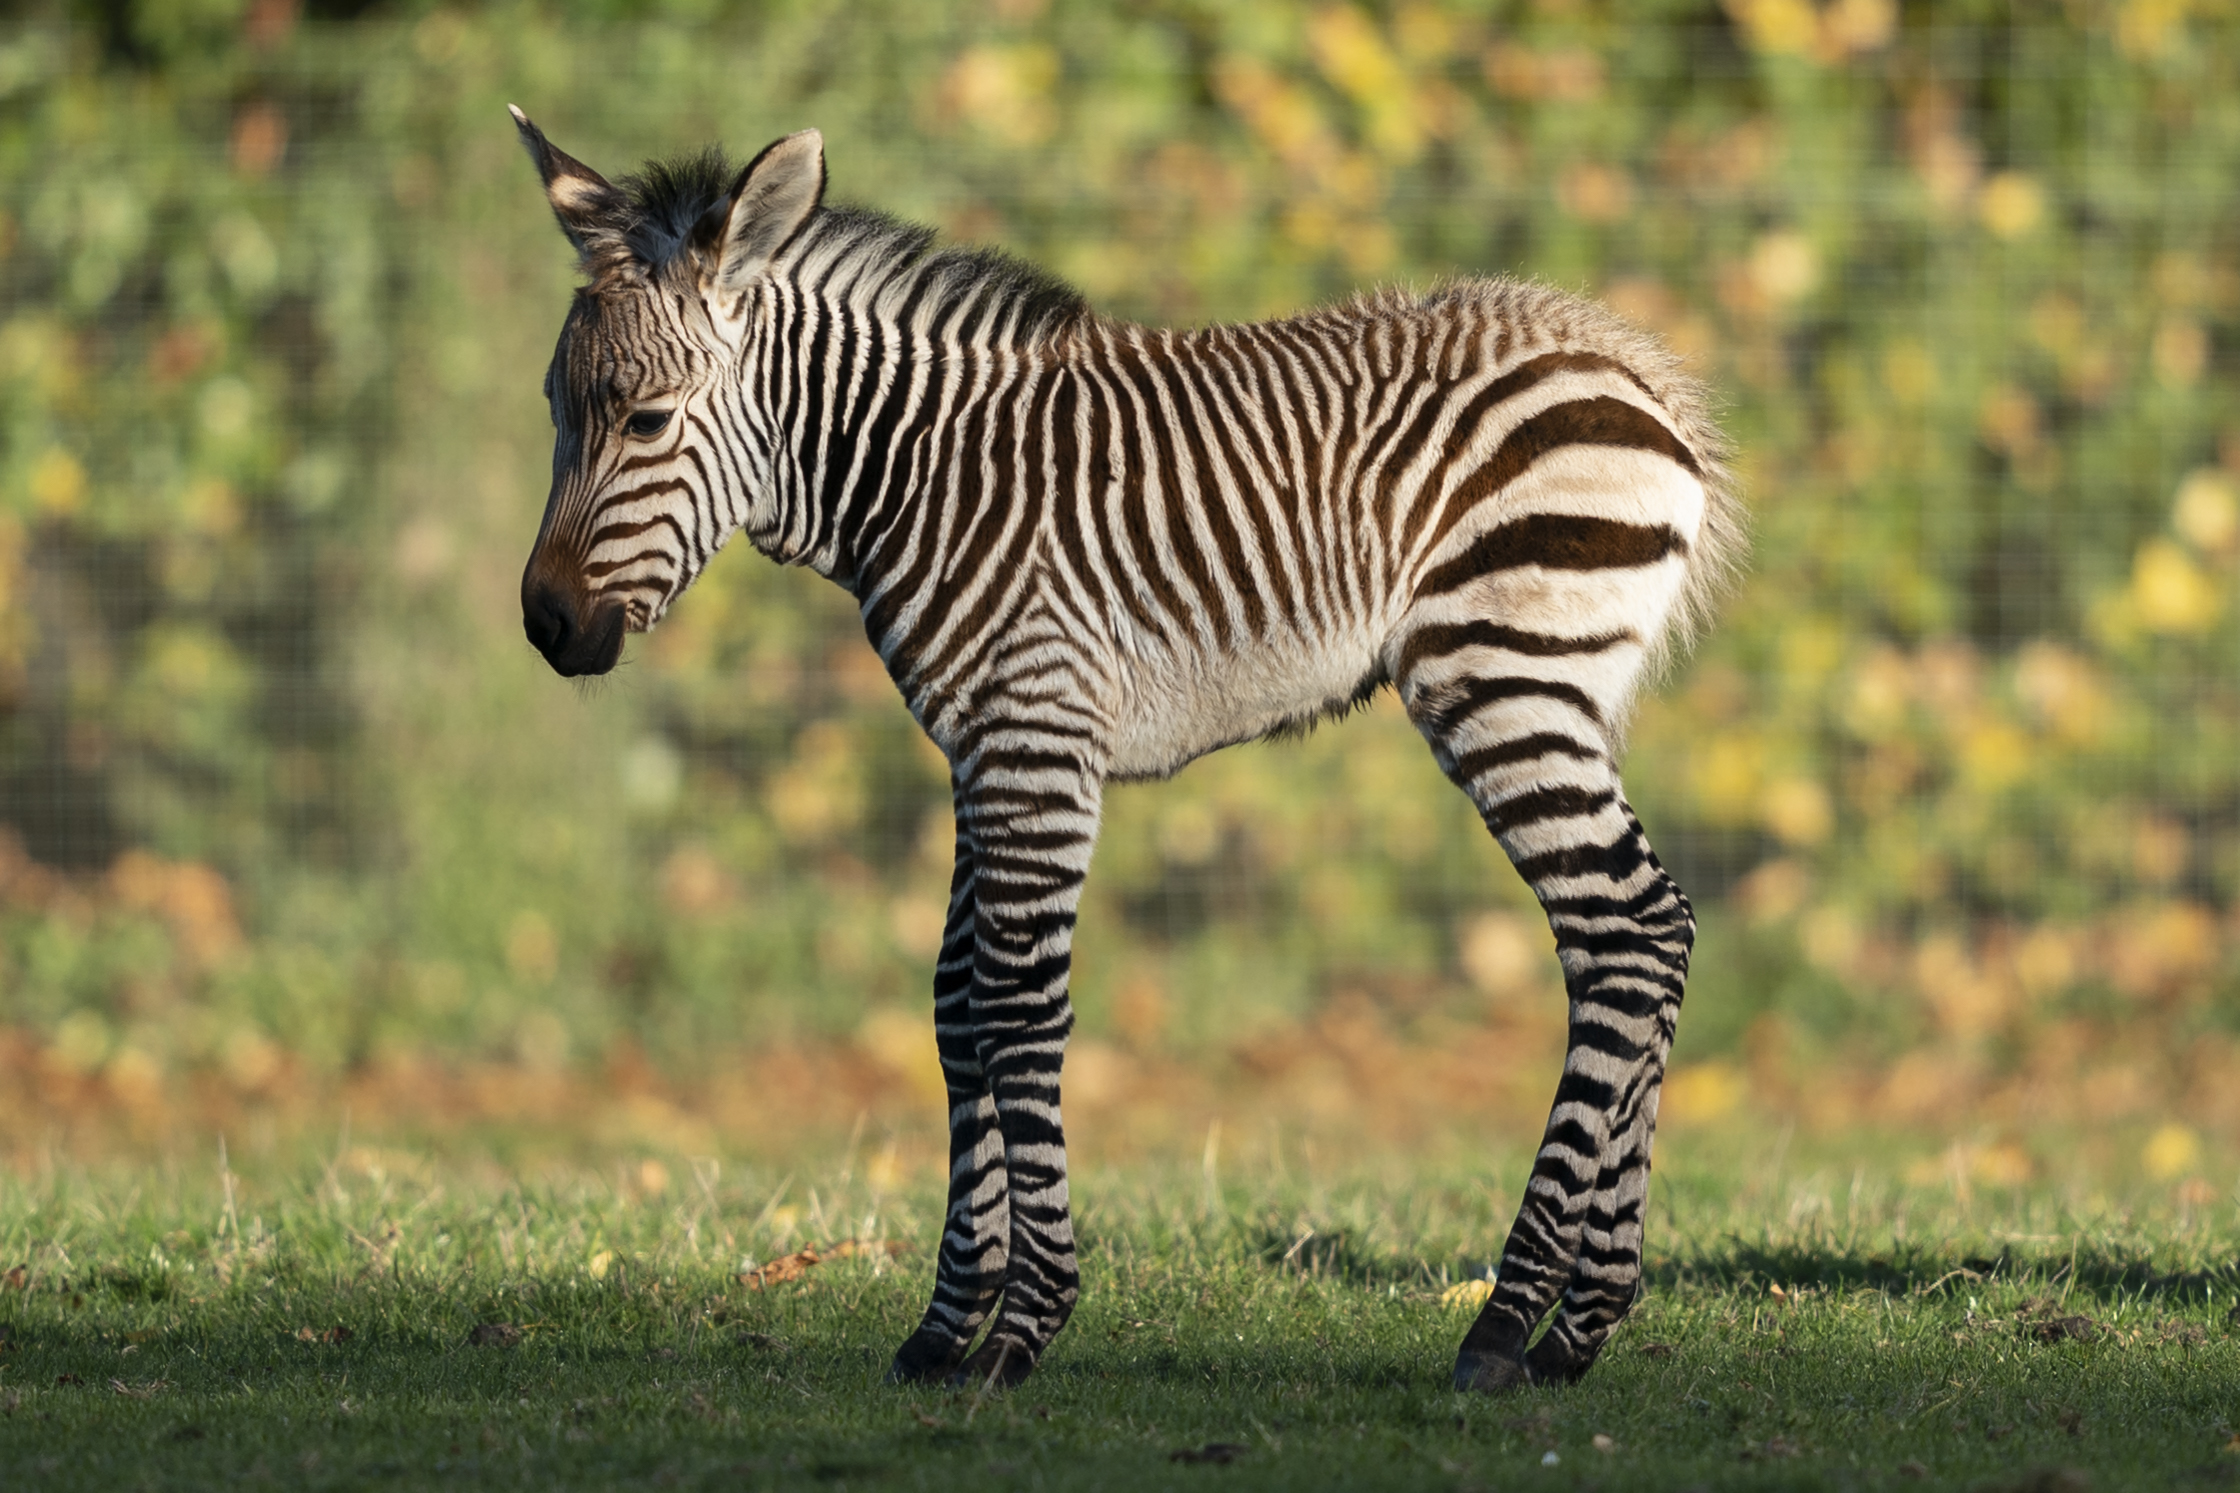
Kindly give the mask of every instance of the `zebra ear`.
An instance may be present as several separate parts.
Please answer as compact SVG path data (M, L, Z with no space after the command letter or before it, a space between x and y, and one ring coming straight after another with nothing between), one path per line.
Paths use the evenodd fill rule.
M537 168L561 229L586 261L625 249L616 211L622 204L622 194L591 168L556 148L517 106L508 106L526 149Z
M711 277L718 291L730 297L741 293L762 273L817 209L827 180L821 132L811 128L786 136L766 148L743 170L735 186L715 251Z

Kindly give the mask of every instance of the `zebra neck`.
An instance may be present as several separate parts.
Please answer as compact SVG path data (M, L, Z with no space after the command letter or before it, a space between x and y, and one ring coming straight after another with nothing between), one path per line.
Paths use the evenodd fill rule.
M777 547L764 547L783 562L809 567L865 601L897 581L930 551L931 530L946 530L944 514L1008 504L990 474L1001 404L1049 372L1045 360L1006 350L938 345L896 327L859 323L853 336L835 337L824 359L802 363L790 443L793 454Z

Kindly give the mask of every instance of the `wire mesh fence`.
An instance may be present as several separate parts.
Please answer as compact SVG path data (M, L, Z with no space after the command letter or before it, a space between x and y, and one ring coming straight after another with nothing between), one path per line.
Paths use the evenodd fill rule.
M2240 46L2222 8L1737 0L1727 5L882 5L705 13L690 5L328 9L261 0L244 7L29 7L0 50L0 1022L33 1114L316 1103L340 1082L419 1094L676 1086L741 1071L802 1107L928 1100L924 989L949 868L945 770L900 709L844 595L744 553L725 556L607 686L568 689L521 642L515 590L547 476L539 383L572 272L502 112L509 99L603 171L722 138L742 153L801 123L826 131L834 193L1008 248L1073 280L1109 313L1182 322L1275 315L1376 283L1504 271L1589 291L1668 339L1722 392L1754 516L1754 558L1713 634L1643 702L1629 739L1631 794L1706 924L1671 1104L1680 1121L1776 1115L1967 1136L1992 1173L2029 1168L2041 1135L2088 1135L2179 1177L2237 1138L2240 845L2240 342ZM1081 934L1074 1099L1131 1113L1206 1113L1253 1085L1332 1125L1531 1106L1563 1024L1557 971L1527 895L1389 700L1304 742L1242 747L1112 799Z

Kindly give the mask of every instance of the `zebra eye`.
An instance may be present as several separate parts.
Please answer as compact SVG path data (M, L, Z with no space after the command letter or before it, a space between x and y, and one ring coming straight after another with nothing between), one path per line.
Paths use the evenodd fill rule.
M672 418L672 411L647 409L635 412L628 418L625 429L630 436L641 438L649 438L661 432Z

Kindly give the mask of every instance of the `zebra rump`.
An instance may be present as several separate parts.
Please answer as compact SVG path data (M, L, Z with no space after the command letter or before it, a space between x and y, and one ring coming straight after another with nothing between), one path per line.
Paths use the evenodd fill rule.
M950 1196L930 1307L893 1362L894 1378L1016 1383L1040 1361L1079 1296L1059 1100L1072 932L1107 781L1162 777L1223 744L1304 728L1389 686L1546 909L1570 1000L1570 1043L1546 1131L1490 1297L1460 1347L1455 1384L1480 1391L1583 1374L1634 1298L1656 1105L1693 944L1693 915L1627 806L1615 765L1634 692L1703 620L1740 550L1741 515L1703 392L1663 347L1589 301L1512 279L1459 279L1422 294L1386 290L1280 321L1177 331L1100 316L1073 289L998 253L936 248L931 232L859 209L825 208L822 137L788 135L736 172L714 151L610 184L514 113L583 273L545 384L556 431L553 490L522 584L528 636L564 675L611 669L628 633L651 628L731 535L846 587L906 704L952 765L957 859L932 1008L951 1110Z

